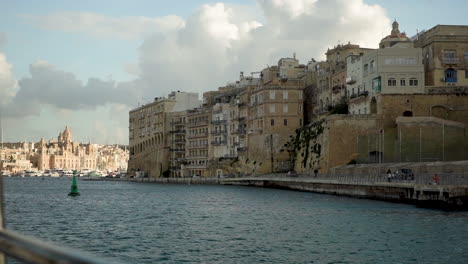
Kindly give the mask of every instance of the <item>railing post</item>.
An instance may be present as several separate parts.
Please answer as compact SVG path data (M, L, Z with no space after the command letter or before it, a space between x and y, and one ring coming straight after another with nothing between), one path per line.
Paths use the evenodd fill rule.
M4 215L4 195L3 176L1 172L0 173L0 229L3 230L4 230L5 226ZM5 264L5 256L2 251L1 253L0 251L0 264Z

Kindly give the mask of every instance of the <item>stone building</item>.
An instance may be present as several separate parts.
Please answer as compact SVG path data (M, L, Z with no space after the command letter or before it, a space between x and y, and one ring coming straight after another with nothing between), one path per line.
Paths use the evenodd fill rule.
M29 169L33 169L41 171L52 169L75 170L79 171L84 169L93 170L101 170L105 171L112 170L126 170L128 159L128 151L123 146L113 146L73 142L71 130L67 126L64 131L60 132L57 138L46 141L43 137L39 142L30 144L23 143L17 144L4 144L10 146L14 146L14 148L3 148L0 150L1 158L4 161L2 170L4 169L15 172Z
M129 172L133 174L138 171L150 177L158 177L170 174L169 166L170 148L171 142L169 141L171 125L170 124L171 120L170 115L171 112L182 111L199 106L200 102L196 93L189 93L176 91L169 94L167 98L157 98L152 102L134 109L129 112L129 142L130 156L128 166Z
M359 58L353 57L348 60L350 69L350 73L348 76L351 92L349 103L349 112L352 114L376 114L377 109L376 105L379 100L379 95L388 94L422 94L424 91L424 70L422 62L422 52L420 48L414 48L412 42L404 34L400 34L398 28L398 23L395 21L390 35L382 39L380 44L380 48L376 50L368 51Z
M343 98L347 97L346 79L349 75L347 72L347 58L350 56L360 56L373 49L364 48L354 44L349 43L342 45L338 45L326 52L326 61L316 63L314 67L317 74L316 83L317 91L314 96L317 103L314 110L315 114L323 114L329 112L336 105L342 103ZM306 93L310 93L308 90Z
M16 146L19 145L23 146L23 143L15 144L10 143L10 144L6 143L3 145L7 145L12 148L4 147L0 148L0 171L6 171L14 173L20 172L25 170L29 170L34 166L29 159L30 151L26 148L20 148L22 147L17 148Z
M295 130L303 125L303 99L304 81L298 77L304 70L295 59L282 60L279 61L278 66L274 66L267 68L262 71L262 84L250 88L249 93L250 97L247 127L247 140L248 150L246 162L252 173L265 173L272 172L287 171L291 169L291 165L289 161L289 155L285 152L281 150L283 146L288 140L290 135L294 134ZM288 75L272 75L278 68L285 67L285 61L289 67L297 69L288 73Z
M424 69L425 73L425 85L440 88L455 86L468 86L468 26L450 25L438 25L428 30L422 32L415 37L414 46L422 49Z

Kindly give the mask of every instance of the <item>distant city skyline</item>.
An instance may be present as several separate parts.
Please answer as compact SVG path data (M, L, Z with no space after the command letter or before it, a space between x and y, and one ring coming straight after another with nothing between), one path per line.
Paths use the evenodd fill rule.
M382 37L388 35L394 18L398 21L401 29L410 36L439 24L468 24L463 12L468 6L466 1L451 1L455 9L446 8L445 2L428 0L410 1L359 0L347 1L274 0L212 2L196 0L188 1L67 1L42 1L40 5L30 1L2 1L0 12L0 105L3 142L32 141L54 138L67 125L73 130L76 140L84 143L88 140L101 144L128 144L128 111L139 104L151 101L154 97L165 96L173 89L200 93L236 80L241 70L248 74L274 64L282 57L291 57L294 52L302 64L313 58L323 60L326 50L340 43L355 43L364 47L375 48Z

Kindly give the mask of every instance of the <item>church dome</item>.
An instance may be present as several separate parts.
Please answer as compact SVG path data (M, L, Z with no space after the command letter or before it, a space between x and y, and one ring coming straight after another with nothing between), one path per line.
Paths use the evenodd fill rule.
M398 43L405 42L411 42L411 41L406 35L406 33L401 33L399 29L399 25L397 21L395 20L392 24L392 29L390 35L389 35L385 37L380 41L379 48L386 48L391 47Z

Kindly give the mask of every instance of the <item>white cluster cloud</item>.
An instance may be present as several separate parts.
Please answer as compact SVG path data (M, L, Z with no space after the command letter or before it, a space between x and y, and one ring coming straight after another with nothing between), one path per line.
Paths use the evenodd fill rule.
M212 89L236 78L239 71L251 72L261 70L268 64L274 64L281 57L291 57L294 52L298 54L298 58L305 64L311 57L323 59L326 49L340 43L352 42L367 47L376 47L382 32L389 31L390 20L386 16L385 10L377 5L371 6L360 0L329 0L325 1L311 0L260 0L257 5L263 13L264 22L253 12L246 12L245 8L220 3L203 6L187 20L184 27L166 34L156 34L145 40L140 49L139 69L141 80L149 87L157 87L157 91L151 90L147 92L158 92L161 96L173 89L185 90L201 92Z
M104 81L97 78L89 78L85 84L78 80L73 73L62 71L57 69L46 61L38 61L31 64L29 68L31 77L20 79L19 84L20 88L10 105L5 112L11 116L38 115L42 105L49 105L61 109L75 110L86 109L94 109L99 106L107 104L118 103L134 103L135 94L133 90L126 87L124 82L117 84L113 81Z
M16 115L26 115L36 112L43 105L53 106L60 109L87 109L106 104L118 104L129 110L139 100L149 101L156 96L163 96L174 90L197 92L213 90L229 81L237 79L239 71L249 72L258 71L277 62L282 57L291 57L294 51L303 64L311 58L322 59L326 49L340 43L355 43L365 47L376 48L382 33L389 31L390 22L384 9L377 5L369 5L360 0L258 0L256 5L246 6L219 3L203 5L185 20L177 16L155 17L113 17L92 13L64 12L43 16L24 16L32 23L44 29L83 33L94 36L118 38L139 38L144 40L139 49L139 56L134 63L121 66L136 76L135 80L124 83L118 83L91 78L84 84L72 74L56 69L52 65L42 62L33 63L30 68L31 77L22 79L19 83L20 89L14 98ZM118 114L119 123L126 123L129 117ZM0 69L9 69L0 63ZM127 111L120 109L121 113Z

